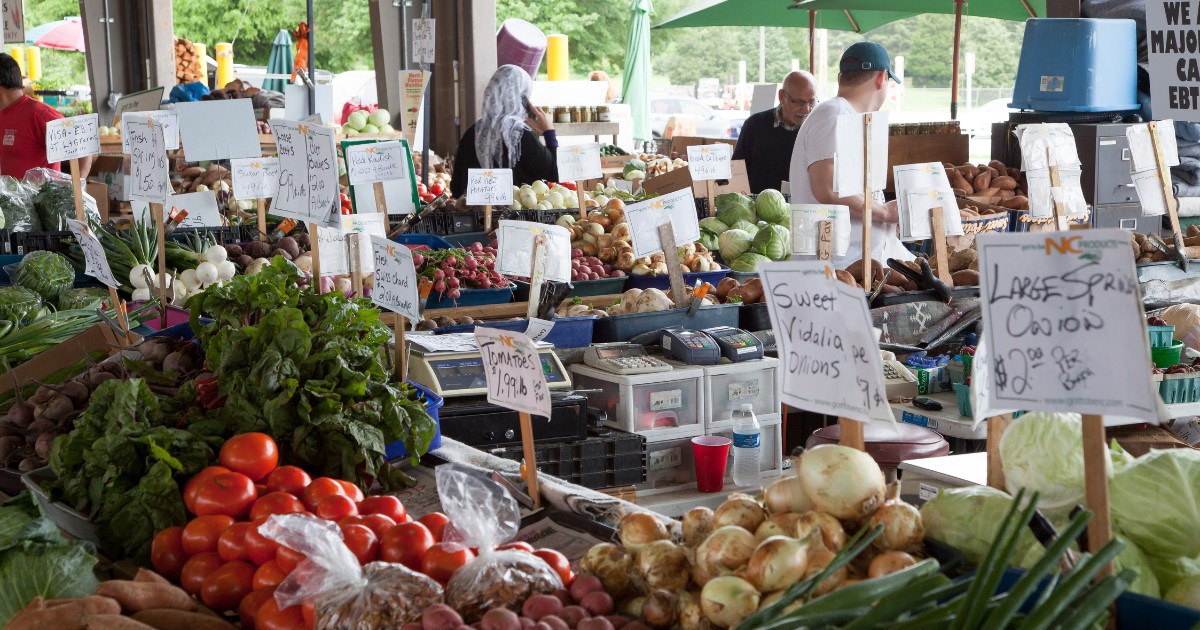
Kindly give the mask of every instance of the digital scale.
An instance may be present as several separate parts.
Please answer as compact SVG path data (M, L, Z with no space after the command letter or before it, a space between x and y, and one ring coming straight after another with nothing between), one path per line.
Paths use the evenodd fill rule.
M452 353L435 353L425 354L413 349L409 357L409 378L444 398L481 395L486 397L487 387L482 358L479 351ZM548 388L552 390L568 390L572 387L570 378L557 356L549 347L539 352Z

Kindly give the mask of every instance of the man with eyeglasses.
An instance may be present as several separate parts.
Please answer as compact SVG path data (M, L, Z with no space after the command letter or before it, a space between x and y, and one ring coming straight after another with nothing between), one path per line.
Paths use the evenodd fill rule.
M799 129L807 116L817 106L816 87L813 75L804 71L793 71L786 76L778 93L779 105L773 109L757 113L747 118L740 133L731 159L745 159L751 192L756 194L767 188L779 190L782 182L788 177L790 158Z

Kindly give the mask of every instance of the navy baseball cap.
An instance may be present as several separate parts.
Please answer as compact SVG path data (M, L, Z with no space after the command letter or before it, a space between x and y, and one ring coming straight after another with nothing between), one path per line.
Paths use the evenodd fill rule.
M840 63L840 71L855 70L879 70L886 71L891 79L899 83L901 82L891 69L889 56L885 48L880 44L868 41L861 41L853 44L844 51Z

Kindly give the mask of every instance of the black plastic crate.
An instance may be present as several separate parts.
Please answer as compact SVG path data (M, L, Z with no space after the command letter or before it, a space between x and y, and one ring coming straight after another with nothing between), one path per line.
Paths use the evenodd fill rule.
M538 471L593 489L597 489L636 484L644 481L646 473L646 440L643 436L614 429L605 429L606 435L594 435L586 439L567 442L535 444L535 459ZM491 450L492 455L519 462L524 458L523 450L519 445Z
M450 233L455 234L475 232L482 230L483 221L483 212L454 212L447 213L449 217Z
M75 244L75 237L71 231L52 231L48 232L16 232L12 233L10 254L21 255L36 251L49 251L61 253L66 251Z
M14 247L12 235L8 229L0 229L0 255L10 255L14 253Z
M645 468L580 474L574 483L589 489L602 489L634 485L645 482L646 478Z

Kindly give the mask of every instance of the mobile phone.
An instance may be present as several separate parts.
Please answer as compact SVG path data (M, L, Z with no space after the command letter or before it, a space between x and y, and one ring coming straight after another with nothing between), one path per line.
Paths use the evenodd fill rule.
M533 108L526 96L522 95L521 100L528 117L532 119L536 118Z

